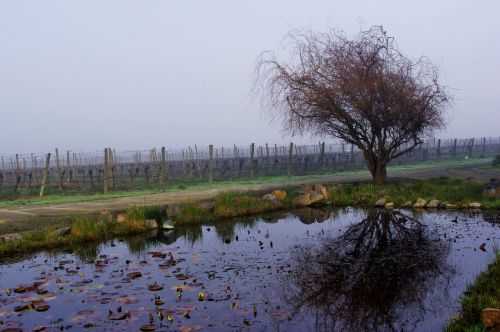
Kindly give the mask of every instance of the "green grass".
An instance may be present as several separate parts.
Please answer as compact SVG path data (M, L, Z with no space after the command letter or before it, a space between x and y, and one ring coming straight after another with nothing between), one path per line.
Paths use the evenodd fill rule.
M268 201L264 200L259 197L246 194L232 193L226 193L218 196L215 200L214 214L215 218L228 218L240 216L246 216L271 211L279 207ZM283 208L287 206L282 206Z
M164 212L162 211L162 207L158 206L130 206L125 212L129 220L140 220L153 219L159 221L164 217Z
M500 308L500 254L497 254L496 261L489 266L487 270L479 275L474 284L469 287L462 297L461 304L462 308L459 316L451 321L446 329L446 332L459 332L486 331L480 320L481 311L486 308Z
M476 182L459 179L439 178L427 180L409 180L390 182L382 186L378 186L370 183L344 184L331 186L330 190L331 192L333 203L338 206L371 206L380 198L384 197L388 201L394 202L396 206L400 206L410 200L413 204L419 197L427 200L436 199L441 201L460 205L475 202L480 202L486 208L494 209L500 207L500 200L483 196L484 185Z
M210 209L204 208L198 203L191 202L189 203L180 204L175 214L171 216L173 221L177 224L199 224L214 221L215 218L212 210Z
M148 214L138 209L129 215L126 221L119 223L114 220L111 214L105 214L95 217L75 217L71 224L69 235L61 235L54 226L42 230L23 232L21 235L21 239L3 242L0 242L0 259L17 254L23 254L39 250L58 248L68 246L80 245L86 242L104 241L119 236L137 234L147 231L144 216Z
M193 202L181 204L173 211L174 215L170 216L176 224L196 224L205 223L227 218L238 217L253 215L286 207L286 205L277 206L266 200L259 197L259 194L250 194L230 192L218 195L211 203L203 202L199 203Z

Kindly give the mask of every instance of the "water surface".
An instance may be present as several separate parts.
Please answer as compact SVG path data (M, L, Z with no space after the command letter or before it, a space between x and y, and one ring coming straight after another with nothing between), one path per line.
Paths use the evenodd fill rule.
M178 229L171 232L117 240L98 245L88 245L64 252L40 254L0 265L0 331L8 327L17 327L25 331L97 330L102 331L138 331L142 328L160 331L440 331L459 308L459 298L467 286L494 258L495 249L500 245L500 229L498 220L491 216L443 212L419 214L381 211L304 209L288 213L274 214L255 218L225 221L212 225Z

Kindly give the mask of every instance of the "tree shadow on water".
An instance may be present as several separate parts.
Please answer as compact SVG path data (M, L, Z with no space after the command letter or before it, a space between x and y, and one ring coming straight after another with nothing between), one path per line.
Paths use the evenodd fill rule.
M292 269L286 280L286 299L294 308L297 314L306 314L317 331L405 331L414 329L423 318L426 311L427 296L430 290L440 283L446 288L453 270L446 262L449 250L448 242L434 238L419 221L397 211L379 210L371 210L361 222L352 225L339 237L322 239L320 245L299 247L292 252ZM406 311L411 308L410 316Z

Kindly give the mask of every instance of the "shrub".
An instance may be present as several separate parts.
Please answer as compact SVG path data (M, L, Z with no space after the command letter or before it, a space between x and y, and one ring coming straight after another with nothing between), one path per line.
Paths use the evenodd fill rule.
M215 201L214 213L216 217L229 218L227 217L243 216L270 211L276 209L272 202L253 196L236 193L226 193L218 196Z

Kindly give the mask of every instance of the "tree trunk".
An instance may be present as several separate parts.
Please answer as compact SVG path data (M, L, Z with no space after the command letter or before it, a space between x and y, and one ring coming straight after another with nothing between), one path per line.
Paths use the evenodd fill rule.
M372 173L373 182L378 185L382 185L384 184L387 177L387 171L385 163L377 163L377 165Z
M368 165L368 168L372 176L372 177L374 184L380 185L384 184L387 177L387 172L386 167L387 163L381 160L375 155L368 152L364 152L364 155Z

